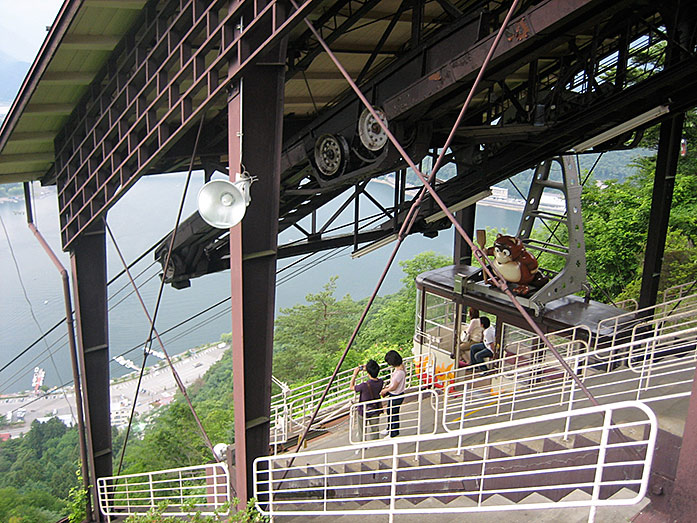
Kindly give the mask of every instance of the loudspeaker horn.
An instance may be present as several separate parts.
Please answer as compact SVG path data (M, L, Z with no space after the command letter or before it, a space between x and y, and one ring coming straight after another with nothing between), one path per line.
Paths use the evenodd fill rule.
M198 194L198 211L205 222L216 228L225 229L233 227L239 223L243 218L250 200L249 187L252 181L250 178L244 178L234 183L226 180L213 180L206 183L200 190Z

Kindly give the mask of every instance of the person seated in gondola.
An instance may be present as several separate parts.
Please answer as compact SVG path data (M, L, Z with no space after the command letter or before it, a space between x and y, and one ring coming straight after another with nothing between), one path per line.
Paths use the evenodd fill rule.
M468 363L465 358L469 357L469 352L473 344L482 342L484 329L479 318L479 311L473 308L469 309L470 322L463 334L464 335L459 347L459 352L461 360L458 364L459 367L466 366Z
M488 317L484 316L479 321L484 329L482 342L473 344L470 348L470 364L474 366L474 371L487 373L489 369L484 362L484 358L493 358L495 353L495 339L496 333L495 328L491 323Z

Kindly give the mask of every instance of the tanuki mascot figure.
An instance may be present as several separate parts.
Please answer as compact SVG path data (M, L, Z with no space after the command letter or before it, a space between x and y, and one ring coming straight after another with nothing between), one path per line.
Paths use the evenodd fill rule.
M516 237L498 234L493 247L487 248L486 255L493 258L492 263L505 280L517 285L511 292L520 295L528 294L531 285L538 288L547 283L548 278L538 271L538 261L532 254L527 251L521 239Z

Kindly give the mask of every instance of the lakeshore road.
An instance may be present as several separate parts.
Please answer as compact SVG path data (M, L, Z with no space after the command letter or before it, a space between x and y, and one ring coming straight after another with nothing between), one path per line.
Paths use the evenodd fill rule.
M0 417L5 418L8 412L25 409L24 423L0 429L0 434L9 434L13 438L28 432L34 420L45 421L56 415L68 425L76 412L74 396L71 388L64 394L60 392L37 396L27 393L21 396L17 395L0 398ZM136 413L142 415L156 407L170 402L178 389L169 365L148 368L149 372L143 376L136 405ZM174 367L186 387L203 376L210 367L221 358L225 350L229 348L228 344L220 343L203 349L193 349L191 355L174 361ZM122 378L111 381L110 390L112 425L124 427L128 422L135 395L138 373L131 373L126 379Z

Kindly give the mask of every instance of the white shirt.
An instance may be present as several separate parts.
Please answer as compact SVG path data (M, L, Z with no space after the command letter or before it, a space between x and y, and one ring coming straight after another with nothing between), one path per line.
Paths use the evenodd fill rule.
M466 339L473 342L481 342L483 329L479 318L473 318L469 324L466 331Z
M483 337L483 342L487 348L494 352L495 346L495 335L496 333L494 325L490 325L484 332Z
M396 384L395 388L388 393L394 395L402 394L404 391L406 386L405 379L406 377L405 370L396 368L392 370L390 381L390 385Z

